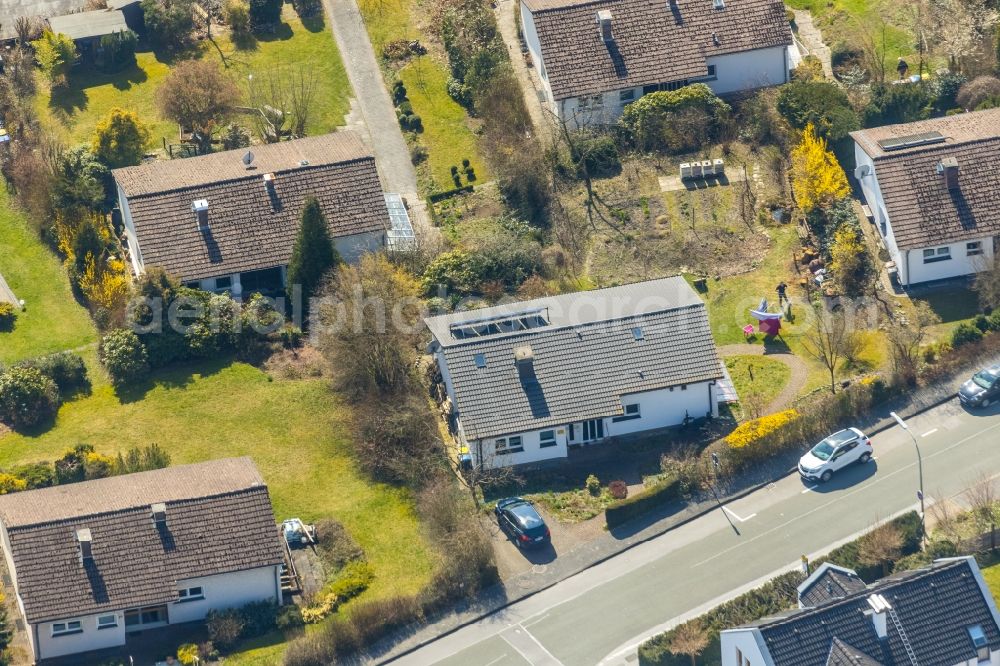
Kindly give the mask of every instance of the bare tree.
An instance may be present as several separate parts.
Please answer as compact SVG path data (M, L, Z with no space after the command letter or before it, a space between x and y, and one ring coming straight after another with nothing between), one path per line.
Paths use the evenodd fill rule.
M25 48L27 44L31 41L35 34L36 30L36 25L34 20L26 16L21 16L14 20L14 29L17 39L17 45L21 48Z
M890 573L891 564L901 556L903 543L903 535L900 529L892 523L887 522L877 526L860 538L858 545L858 559L862 564L870 566L881 566L883 576Z
M829 372L831 392L836 393L835 377L837 366L844 357L850 343L851 330L843 313L839 312L833 312L817 307L815 325L808 331L802 341L804 350L824 365Z
M965 496L970 506L971 513L980 534L988 530L990 535L990 551L996 550L996 525L1000 512L1000 502L997 494L996 481L982 472L965 492Z
M690 657L692 666L696 666L696 660L709 644L709 637L707 632L698 620L692 620L677 627L668 649L671 654L678 655L685 655Z
M938 51L949 58L952 69L963 71L968 69L971 59L982 51L993 29L997 25L1000 14L985 0L936 0L930 6L932 13L930 21L931 40Z
M486 444L479 442L472 445L470 451L458 451L460 455L449 457L462 483L468 491L477 509L482 507L486 490L492 487L500 487L513 485L520 486L524 485L524 479L496 453L492 443ZM467 458L471 454L471 462Z
M292 133L300 137L306 135L306 127L316 93L316 78L313 70L300 66L289 72L287 77L289 90L288 99L291 116Z
M884 83L886 78L887 27L882 12L876 12L877 17L870 26L867 21L859 26L859 34L865 59L872 83Z
M247 98L254 111L251 115L251 121L260 139L266 143L274 143L280 141L287 117L290 96L283 72L274 67L249 75L247 85Z
M894 371L898 377L911 384L916 380L920 362L920 348L930 337L930 327L940 322L940 319L925 302L913 301L914 311L912 316L908 317L895 313L882 327L889 348Z

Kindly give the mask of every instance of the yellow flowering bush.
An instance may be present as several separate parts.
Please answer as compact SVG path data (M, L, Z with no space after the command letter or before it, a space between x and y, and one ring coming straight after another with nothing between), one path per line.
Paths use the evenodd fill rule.
M28 487L26 481L10 474L4 473L0 473L0 495L24 490ZM0 602L2 602L2 596L0 596Z
M796 409L789 409L745 422L739 426L726 436L724 441L730 449L742 449L752 445L800 417Z

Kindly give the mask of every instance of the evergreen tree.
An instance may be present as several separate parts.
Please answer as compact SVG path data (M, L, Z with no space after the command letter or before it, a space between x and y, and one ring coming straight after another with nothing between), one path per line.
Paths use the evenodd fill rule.
M341 261L329 234L328 226L317 199L311 196L305 202L300 227L287 272L287 282L290 287L296 284L301 285L303 298L307 299L315 293L323 277Z

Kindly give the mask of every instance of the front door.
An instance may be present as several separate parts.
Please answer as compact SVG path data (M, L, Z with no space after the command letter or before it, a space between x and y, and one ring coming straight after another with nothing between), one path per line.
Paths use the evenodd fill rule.
M603 439L604 437L604 432L603 419L594 419L583 422L583 442L591 442Z

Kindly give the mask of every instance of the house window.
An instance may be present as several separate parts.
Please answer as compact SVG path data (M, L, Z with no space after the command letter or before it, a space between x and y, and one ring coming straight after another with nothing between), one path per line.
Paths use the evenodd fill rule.
M977 662L981 663L990 662L991 658L989 645L981 625L968 626L968 632L975 648L977 653Z
M949 260L951 259L950 252L950 247L944 247L923 249L923 262L926 264Z
M495 440L495 446L496 454L498 455L522 452L523 450L522 440L521 436L513 436L505 438L499 438Z
M58 636L82 633L82 625L80 621L67 621L69 622L52 623L52 637Z
M633 336L636 341L639 341L644 339L643 329L640 327L633 327L632 332Z
M682 386L680 387L682 391L686 391L688 387L687 386L685 383L684 385L680 385Z
M715 80L717 77L716 69L716 65L708 65L707 70L707 78Z
M720 10L725 8L725 1L723 0L713 0L713 5L715 9Z
M635 89L630 89L628 90L624 90L619 92L619 99L622 104L626 104L635 100Z
M540 447L543 448L555 446L557 444L554 430L546 430L540 432Z
M221 291L230 289L232 285L232 276L224 276L215 278L215 290Z
M204 599L203 587L199 586L194 586L196 587L183 588L178 591L178 603L183 602L199 600Z
M640 408L640 404L629 404L624 406L624 415L613 417L612 422L619 422L637 419L641 418Z
M591 96L583 96L578 98L578 107L582 110L600 110L603 106L603 95L595 95Z
M477 368L481 369L486 367L486 363L485 354L481 353L476 353L474 357L475 364Z
M974 256L981 255L983 252L982 245L981 241L975 241L973 242L967 242L966 245L967 256Z
M118 620L116 614L109 614L107 615L102 615L97 617L97 629L99 630L113 628L118 626Z

